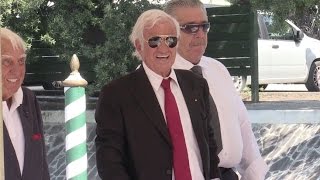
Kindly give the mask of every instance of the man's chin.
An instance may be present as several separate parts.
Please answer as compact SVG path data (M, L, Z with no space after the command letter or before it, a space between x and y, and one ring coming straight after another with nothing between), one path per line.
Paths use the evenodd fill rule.
M4 92L3 91L2 100L2 101L6 101L12 97L14 95L12 93Z
M188 58L184 58L193 64L198 64L200 61L202 56L191 56Z
M16 86L12 87L7 87L7 90L5 92L11 96L17 92L20 87L21 86Z
M202 57L203 53L204 55L205 49L203 47L199 48L201 47L192 49L191 54L192 52L193 56Z

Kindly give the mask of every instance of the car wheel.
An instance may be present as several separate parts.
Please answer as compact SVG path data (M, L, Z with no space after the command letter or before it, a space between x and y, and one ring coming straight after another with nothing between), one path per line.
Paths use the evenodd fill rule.
M305 85L308 90L308 91L315 92L319 91L320 89L320 61L315 61L317 62L313 62L310 69L308 79Z
M246 76L232 76L233 82L235 87L238 92L242 91L245 87L246 86L246 82L247 78Z

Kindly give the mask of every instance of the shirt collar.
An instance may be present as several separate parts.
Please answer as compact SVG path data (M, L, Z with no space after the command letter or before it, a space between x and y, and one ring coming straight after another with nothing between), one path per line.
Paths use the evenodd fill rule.
M154 72L143 62L143 67L150 82L152 86L155 91L158 91L161 85L163 79L166 79L170 77L173 81L174 82L177 84L178 84L177 78L174 70L171 67L171 71L168 77L163 78L163 77Z
M187 69L189 70L195 65L193 64L187 60L182 57L182 56L177 53L176 56L175 62L173 66L173 68L178 69ZM197 65L202 67L203 69L205 66L203 64L202 60L200 60L200 61Z

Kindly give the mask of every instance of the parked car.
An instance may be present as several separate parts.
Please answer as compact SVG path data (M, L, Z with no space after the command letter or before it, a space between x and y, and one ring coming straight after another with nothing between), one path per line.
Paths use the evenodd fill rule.
M290 20L285 20L280 28L275 27L271 16L267 15L258 14L259 35L258 44L258 60L259 82L259 86L265 88L269 84L279 83L286 84L304 84L309 91L320 91L320 41L308 36ZM250 77L243 76L239 77L233 77L234 83L237 89L240 91L247 85L251 84Z

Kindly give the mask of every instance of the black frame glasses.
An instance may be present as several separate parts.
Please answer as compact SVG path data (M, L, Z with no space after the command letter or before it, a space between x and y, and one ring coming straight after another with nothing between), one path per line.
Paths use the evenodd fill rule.
M164 41L166 45L170 48L172 48L176 47L178 40L179 39L175 36L171 35L155 35L157 36L153 36L149 38L145 41L148 43L149 47L154 48L158 47L159 45L160 47L161 42Z
M210 22L206 22L208 23L196 24L189 24L181 25L180 27L181 31L185 32L183 33L192 34L196 34L199 30L201 26L203 32L207 33L210 29Z

